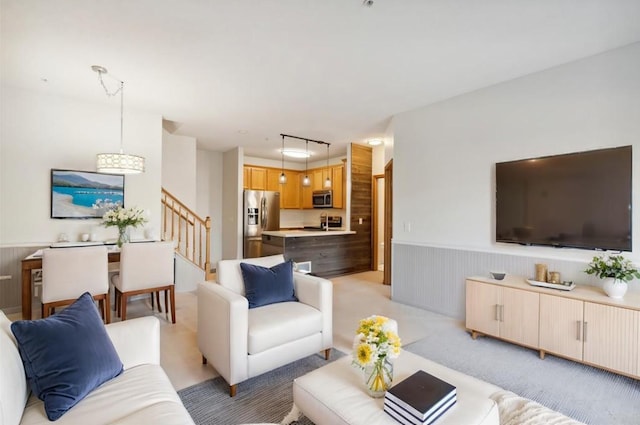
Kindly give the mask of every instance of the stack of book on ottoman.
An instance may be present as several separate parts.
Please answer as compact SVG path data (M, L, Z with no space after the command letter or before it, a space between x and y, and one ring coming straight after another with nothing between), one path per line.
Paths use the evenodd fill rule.
M456 403L457 397L456 388L450 384L421 370L390 388L386 393L384 399L384 411L400 423L406 425L429 425L435 421Z

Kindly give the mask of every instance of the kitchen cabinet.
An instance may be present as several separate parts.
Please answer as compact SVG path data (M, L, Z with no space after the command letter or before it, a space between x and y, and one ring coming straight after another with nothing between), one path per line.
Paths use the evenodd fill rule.
M344 183L344 167L341 165L332 167L332 177L333 203L333 208L340 209L344 208Z
M517 343L525 346L538 347L539 293L532 292L489 284L477 281L467 280L466 285L466 304L467 308L466 327L472 330L474 337L479 333L489 335Z
M289 170L285 168L284 172L287 177L287 183L280 185L279 179L282 169L245 165L243 171L243 189L277 191L281 193L280 201L282 209L313 209L312 192L316 190L325 190L324 181L329 172L332 180L333 202L333 208L340 209L344 208L344 200L345 186L343 165L329 167L328 172L326 167L307 170L312 185L305 187L301 184L306 171Z
M280 201L280 208L300 208L300 196L299 192L300 188L299 176L299 172L291 170L284 170L288 182L283 185L279 183L279 178L282 171L281 169L251 166L244 166L245 189L276 191L281 192Z
M542 358L547 352L629 375L639 375L639 340L640 312L633 310L573 299L569 299L550 295L541 295L540 302L540 354Z
M261 167L244 166L243 171L243 188L253 190L267 190L267 178L266 169Z
M342 209L345 207L344 196L345 191L344 170L344 166L342 165L330 167L328 172L326 167L317 169L309 170L308 174L312 184L308 187L302 187L302 199L301 201L303 209L313 209L312 196L312 192L316 190L327 190L323 185L329 172L331 176L332 187L329 189L333 191L333 208L338 209ZM304 172L302 172L301 178L304 177Z
M316 178L313 172L310 169L308 173L311 185L305 187L301 185L301 207L304 209L313 209L312 194L313 190L313 184ZM306 173L302 172L301 174L301 182L304 177Z
M279 180L279 177L281 173L281 170L277 169L268 168L266 171L267 175L267 191L281 191Z
M302 177L299 172L291 170L284 170L284 173L287 178L287 182L284 184L280 184L279 180L282 170L268 168L266 171L266 182L267 190L274 191L278 191L281 193L280 200L280 207L283 209L295 209L300 208L300 190Z
M300 191L301 185L301 179L300 172L291 170L284 170L287 180L285 184L280 185L281 189L281 208L288 209L299 209L301 205L301 195Z
M316 169L312 170L313 174L311 188L312 186L312 190L324 190L324 180L326 176L326 169L324 168L318 168L320 169Z

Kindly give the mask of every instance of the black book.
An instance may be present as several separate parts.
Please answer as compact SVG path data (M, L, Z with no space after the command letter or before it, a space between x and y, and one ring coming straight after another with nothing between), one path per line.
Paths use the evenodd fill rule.
M455 395L442 405L436 410L425 420L421 421L414 416L410 414L405 410L387 399L385 399L384 408L384 412L393 418L398 422L404 425L429 425L433 423L453 406L457 401Z
M421 370L391 387L384 396L414 416L422 422L424 421L444 404L451 400L456 394L456 388L450 384Z

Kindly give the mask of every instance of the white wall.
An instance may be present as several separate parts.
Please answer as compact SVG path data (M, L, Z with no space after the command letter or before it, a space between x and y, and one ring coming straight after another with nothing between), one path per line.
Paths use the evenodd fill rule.
M463 319L465 312L465 278L472 275L486 275L490 269L501 269L516 275L532 277L535 263L547 263L550 270L561 271L562 278L581 284L599 285L598 281L582 272L595 251L562 248L531 247L494 243L495 207L494 167L496 162L633 144L634 170L638 169L640 150L640 42L630 46L477 91L423 108L398 115L392 120L394 132L394 186L392 266L392 298L397 301ZM634 251L626 256L637 262L640 253L639 222L640 212L640 173L633 174L633 223ZM631 291L640 290L640 281L630 286Z
M244 156L243 164L248 165L253 165L280 169L282 166L282 162L278 160L246 156ZM303 171L305 170L305 162L290 161L285 159L284 164L284 168L287 169ZM321 160L308 161L308 169L319 168L326 167L327 163L325 159ZM346 156L339 156L337 157L329 158L329 165L337 165L341 164L343 159L346 159Z
M521 246L494 243L495 202L494 167L496 162L633 144L634 170L639 170L640 157L640 42L630 46L474 92L394 117L394 244L398 243L478 249L518 254L588 259L593 255L592 251ZM640 259L640 172L633 174L633 227L634 251L629 257Z
M390 121L385 131L384 142L385 149L384 160L385 166L393 158L394 144L394 128L395 116Z
M243 158L243 149L241 147L228 151L223 154L223 179L224 183L222 193L222 259L231 259L242 258L242 253L243 249L242 242L242 201Z
M385 160L385 145L381 144L372 148L372 175L384 174Z
M212 251L211 258L212 267L216 267L216 262L222 258L222 215L223 165L223 153L201 150L197 150L197 166L196 189L197 193L196 212L203 218L207 216L211 217L211 247Z
M163 130L162 141L162 186L190 209L196 208L196 178L196 139L192 137L175 135L169 133Z
M117 229L101 227L99 219L84 220L50 219L50 168L94 171L96 154L102 152L117 152L120 146L120 110L118 101L102 104L89 103L58 96L54 96L3 86L1 91L0 142L0 246L31 245L47 245L57 240L59 233L65 233L73 240L77 240L82 232L95 232L100 239L117 238ZM150 215L149 227L160 229L161 156L162 152L162 125L161 116L129 110L125 105L124 128L124 150L128 153L140 155L146 158L146 173L125 176L125 204L149 210ZM142 236L143 230L138 228L132 236Z

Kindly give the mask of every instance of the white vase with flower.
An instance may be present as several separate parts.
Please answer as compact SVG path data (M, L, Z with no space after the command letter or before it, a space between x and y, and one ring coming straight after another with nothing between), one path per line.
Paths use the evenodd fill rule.
M134 228L145 223L147 221L144 210L133 208L134 207L126 209L121 207L119 207L106 212L103 216L103 226L108 227L114 226L118 227L118 236L117 243L118 247L122 247L123 243L129 242L130 239L128 229L130 227Z
M397 323L385 317L375 315L361 320L354 341L353 364L364 371L363 379L369 395L375 398L383 397L386 391L391 386L393 378L393 360L399 356L401 349L401 341L397 334Z
M640 273L630 260L626 259L620 254L604 253L598 256L594 256L585 272L590 275L595 275L603 280L603 290L609 297L618 299L623 298L628 288L628 282L635 278L640 278Z

